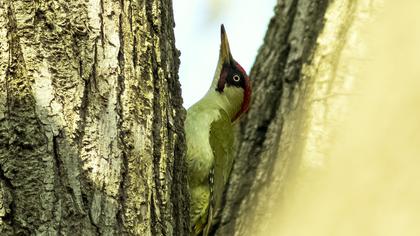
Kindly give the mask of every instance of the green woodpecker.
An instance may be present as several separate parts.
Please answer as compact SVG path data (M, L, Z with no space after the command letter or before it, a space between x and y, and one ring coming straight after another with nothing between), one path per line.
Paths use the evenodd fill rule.
M191 197L190 217L191 227L191 235L207 235L211 225L213 216L220 206L222 195L232 167L233 161L233 147L234 137L233 124L242 114L248 110L251 96L251 87L250 80L243 68L233 59L230 51L228 39L223 25L221 25L221 43L218 63L211 87L202 99L188 109L185 123L185 127L187 147L187 158L189 189Z

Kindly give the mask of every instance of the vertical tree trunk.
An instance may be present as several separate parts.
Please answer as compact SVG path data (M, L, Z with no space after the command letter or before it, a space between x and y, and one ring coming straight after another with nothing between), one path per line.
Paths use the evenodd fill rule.
M184 149L183 121L185 116L178 79L179 55L174 43L172 5L171 1L145 0L136 1L116 0L29 1L19 0L0 0L0 235L34 235L187 235L188 205L185 188L185 169L182 162Z
M370 1L286 0L279 0L262 46L250 74L253 84L253 101L249 113L241 123L237 134L238 144L237 155L226 194L220 221L216 228L216 235L268 235L267 230L279 223L271 220L276 208L280 211L289 197L290 189L301 186L294 181L296 176L309 175L317 172L325 163L324 157L327 151L324 144L330 139L329 134L334 127L333 122L340 119L346 102L346 95L351 91L352 71L343 61L348 61L350 57L357 58L360 54L354 47L357 36L353 31L360 25L360 19L368 13Z

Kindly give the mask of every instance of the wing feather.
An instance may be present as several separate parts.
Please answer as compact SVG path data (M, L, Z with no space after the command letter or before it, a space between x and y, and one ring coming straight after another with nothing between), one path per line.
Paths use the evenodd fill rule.
M233 127L231 122L227 115L228 114L223 114L221 119L214 121L211 126L210 133L210 145L211 145L214 157L214 178L212 199L210 207L214 217L220 209L225 186L228 180L233 163L233 155L234 133Z
M221 203L225 185L228 179L233 162L233 154L232 156L234 138L233 127L230 119L226 112L221 109L210 111L204 114L199 112L198 107L193 107L188 110L187 117L185 124L187 147L187 163L189 174L189 185L191 196L191 215L192 235L198 235L201 231L204 236L208 234L211 227L213 217L216 215Z

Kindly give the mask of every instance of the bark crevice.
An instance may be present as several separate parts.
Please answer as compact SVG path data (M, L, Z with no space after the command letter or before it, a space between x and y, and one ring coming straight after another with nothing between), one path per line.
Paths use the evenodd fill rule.
M125 91L125 79L124 75L125 65L124 61L125 59L124 52L124 48L123 21L123 13L120 13L118 21L118 31L120 43L120 47L118 53L118 61L119 73L117 77L117 100L116 109L118 117L118 123L119 127L123 127L124 119L124 110L123 106L122 97ZM124 216L126 209L125 203L127 198L125 186L127 181L128 175L129 166L128 161L128 155L127 151L130 147L125 144L126 135L126 130L120 130L118 134L119 146L120 144L122 152L121 156L122 160L121 171L121 178L119 188L119 203L121 206L118 211L117 220L120 226L120 228L124 228Z

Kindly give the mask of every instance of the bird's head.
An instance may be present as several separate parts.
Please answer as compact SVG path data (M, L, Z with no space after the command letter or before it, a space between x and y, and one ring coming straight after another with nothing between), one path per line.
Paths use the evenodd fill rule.
M251 98L251 84L248 76L240 64L232 57L226 32L223 23L221 26L221 43L219 56L219 60L214 80L214 86L212 86L218 95L222 96L227 103L228 110L232 111L232 116L231 118L232 122L236 120L249 109Z

